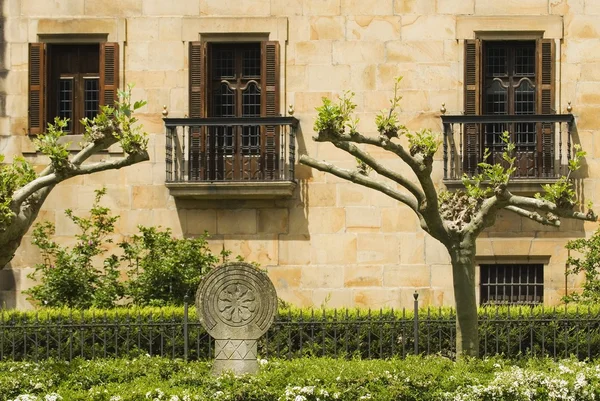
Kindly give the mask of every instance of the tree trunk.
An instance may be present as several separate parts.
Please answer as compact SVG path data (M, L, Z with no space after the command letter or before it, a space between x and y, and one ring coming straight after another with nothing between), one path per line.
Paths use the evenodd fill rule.
M464 240L460 244L449 249L451 258L453 277L453 282L456 305L457 332L456 341L457 358L464 356L478 356L479 350L478 323L477 305L475 293L475 239L471 240Z

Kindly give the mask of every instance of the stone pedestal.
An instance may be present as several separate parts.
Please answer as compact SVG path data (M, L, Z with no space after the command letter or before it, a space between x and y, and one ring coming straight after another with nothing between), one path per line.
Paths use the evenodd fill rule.
M213 373L218 375L226 371L231 371L238 375L245 374L253 374L258 371L257 352L257 341L268 329L272 323L277 309L277 298L275 288L266 274L250 264L239 262L234 262L217 267L206 275L199 286L196 296L196 305L200 321L207 331L215 340L215 359L213 367Z

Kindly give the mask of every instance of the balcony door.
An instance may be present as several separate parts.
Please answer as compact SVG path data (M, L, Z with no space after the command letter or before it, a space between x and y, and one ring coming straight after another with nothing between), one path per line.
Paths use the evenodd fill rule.
M468 40L465 44L465 115L529 115L554 114L554 44L553 40L540 39L525 41L494 41ZM521 123L491 123L466 124L464 142L464 171L468 174L476 174L478 164L482 161L484 149L489 149L490 155L487 163L502 163L502 153L505 147L500 137L504 131L508 131L515 146L516 168L514 178L533 178L554 177L555 162L555 129L552 123L525 122Z
M261 117L261 50L260 43L226 44L214 43L209 48L210 71L208 117ZM214 160L215 170L215 175L223 180L244 179L252 179L260 170L261 142L261 126L219 126L209 128L207 149L211 153L207 155Z
M190 117L219 118L222 122L194 128L190 131L189 160L189 180L218 181L249 181L272 180L278 178L279 153L279 127L265 125L259 121L250 125L244 121L240 122L239 118L254 118L275 116L279 115L279 47L277 42L238 42L232 43L210 42L194 42L190 44Z
M509 115L536 114L536 71L535 54L536 50L535 41L506 42L490 41L484 43L484 73L483 104L484 114L493 115ZM502 154L505 146L500 137L505 130L511 133L511 139L515 144L516 170L514 174L518 177L528 177L535 176L536 169L537 139L535 123L514 123L512 124L484 124L483 129L484 148L490 149L490 163L503 163Z

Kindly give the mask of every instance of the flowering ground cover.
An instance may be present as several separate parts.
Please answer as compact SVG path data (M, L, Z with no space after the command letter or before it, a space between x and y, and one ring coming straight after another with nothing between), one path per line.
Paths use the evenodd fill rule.
M106 401L162 400L167 401L207 400L224 401L291 401L366 400L389 401L396 400L483 401L558 400L583 401L600 399L600 363L569 360L555 362L548 359L524 359L515 363L501 358L477 359L455 362L443 357L433 356L386 360L353 360L318 358L262 361L258 376L235 377L230 375L214 377L210 374L210 364L206 362L189 362L152 357L127 359L77 360L70 362L48 360L40 362L0 362L0 401L75 401L79 400Z

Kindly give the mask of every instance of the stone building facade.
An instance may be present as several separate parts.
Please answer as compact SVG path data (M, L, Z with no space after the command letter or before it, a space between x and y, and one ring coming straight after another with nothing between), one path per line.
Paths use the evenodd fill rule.
M80 212L88 211L96 188L107 186L106 205L120 215L117 231L123 236L135 234L138 223L170 227L177 236L193 236L209 231L214 250L226 248L266 268L281 298L299 306L399 307L411 305L415 289L425 305L453 305L451 270L445 248L419 229L415 215L386 196L296 164L290 154L306 153L351 168L355 161L329 144L317 144L312 140L315 109L324 97L334 98L346 90L354 91L361 131L375 135L374 115L389 104L395 76L402 76L400 118L412 131L427 127L449 137L436 156L435 177L439 187L456 185L455 178L479 157L482 148L495 143L494 131L508 126L518 138L522 158L518 190L528 192L560 171L572 143L580 143L588 153L576 185L582 198L600 207L596 186L600 177L600 28L600 2L594 0L198 0L3 0L0 90L0 152L10 157L21 154L35 162L44 162L32 147L31 133L55 114L83 116L101 100L108 101L116 84L135 83L134 98L148 100L139 117L149 135L150 161L126 169L73 178L54 189L38 218L55 222L58 236L69 242L75 229L63 212L67 207ZM597 224L565 221L560 229L545 227L505 212L477 241L480 286L505 293L495 301L542 302L555 305L580 282L572 276L565 280L566 240L591 235ZM27 236L10 266L0 272L2 300L7 307L29 307L20 291L32 283L25 277L40 257ZM442 124L442 108L446 115L527 114L539 116L527 121ZM403 171L400 161L377 151L376 156ZM190 126L190 118L214 119L211 126ZM80 62L63 68L59 58L61 52ZM244 117L273 119L256 125L242 125ZM241 117L232 129L222 120L233 116ZM103 157L119 155L118 149L110 149ZM491 297L481 289L480 298ZM171 119L167 128L163 113Z

